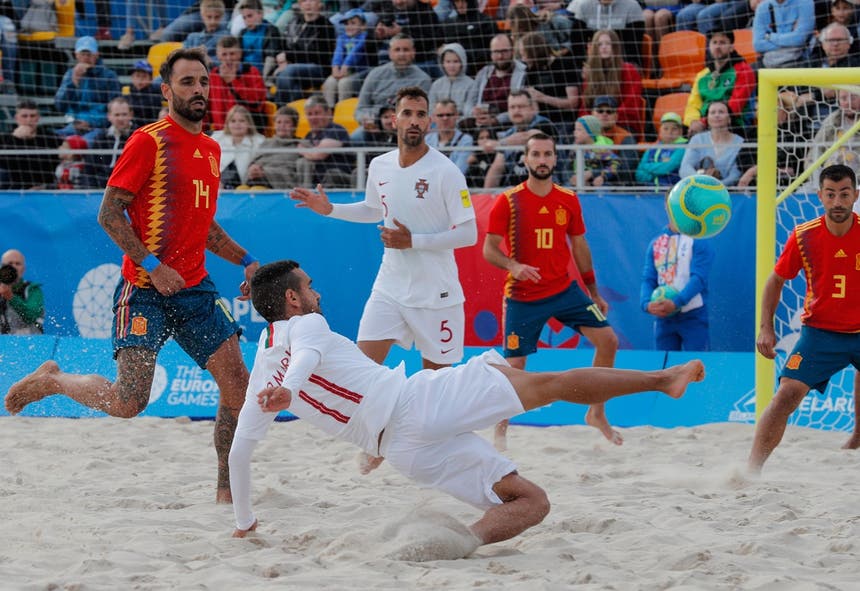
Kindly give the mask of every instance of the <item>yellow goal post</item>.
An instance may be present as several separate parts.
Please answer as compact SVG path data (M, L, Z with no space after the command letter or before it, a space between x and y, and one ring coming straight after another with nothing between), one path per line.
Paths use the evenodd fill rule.
M773 269L775 261L777 207L807 181L812 174L842 146L851 140L860 127L860 119L820 155L816 160L800 170L796 178L781 191L778 186L778 168L777 164L779 92L781 87L800 85L850 91L860 95L860 68L832 68L812 69L788 68L784 69L762 69L758 71L757 155L756 268L755 333L757 337L761 319L761 299L766 281ZM773 398L775 384L774 362L756 353L755 370L755 392L756 420Z

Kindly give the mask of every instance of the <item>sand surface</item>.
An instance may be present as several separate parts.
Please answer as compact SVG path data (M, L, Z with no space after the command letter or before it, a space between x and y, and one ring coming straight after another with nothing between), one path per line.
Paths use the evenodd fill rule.
M753 590L860 589L860 453L839 450L847 434L791 428L760 479L749 479L742 469L754 433L751 425L723 424L668 430L641 427L623 430L625 444L617 449L588 427L510 428L508 453L519 465L521 474L546 488L553 506L544 522L511 541L479 548L469 559L417 561L457 550L462 539L451 531L478 518L477 511L437 492L420 490L386 465L367 477L358 475L355 448L333 440L300 421L276 424L254 454L254 496L260 527L252 537L232 540L232 508L214 503L215 463L211 422L156 419L40 419L13 417L0 419L3 458L0 473L0 588L6 590L245 589L461 589L592 590L734 589Z

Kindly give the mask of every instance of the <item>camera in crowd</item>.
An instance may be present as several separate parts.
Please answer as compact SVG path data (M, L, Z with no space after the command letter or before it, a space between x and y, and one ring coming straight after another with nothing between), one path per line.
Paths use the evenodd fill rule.
M15 284L18 279L18 273L16 268L9 264L0 266L0 283L11 285Z

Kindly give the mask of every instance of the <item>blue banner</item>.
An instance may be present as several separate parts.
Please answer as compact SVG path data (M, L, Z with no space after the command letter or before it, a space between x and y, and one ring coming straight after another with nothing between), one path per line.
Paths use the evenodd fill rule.
M112 299L122 254L97 223L101 193L0 193L0 219L5 220L1 249L18 248L27 257L27 279L43 284L47 311L46 332L53 335L107 338L110 334ZM244 194L227 192L219 198L217 219L227 232L263 262L284 258L297 259L314 279L314 285L323 295L322 305L333 329L353 338L383 253L375 224L357 224L323 218L305 209L296 208L294 202L279 193ZM609 318L620 337L622 349L653 349L652 318L639 309L638 294L646 246L667 222L661 196L605 195L586 194L581 199L600 290L611 306ZM710 278L711 349L718 351L752 351L754 344L754 297L755 199L737 194L733 198L733 219L724 232L712 239L717 254ZM482 259L480 243L457 252L467 296L468 346L492 346L500 344L501 274ZM247 302L236 300L243 270L211 254L206 266L249 341L255 341L264 323ZM565 345L575 335L563 327L558 334L548 334L543 340L553 346ZM485 216L492 195L474 196L480 214ZM364 196L343 191L332 196L336 201L356 201Z

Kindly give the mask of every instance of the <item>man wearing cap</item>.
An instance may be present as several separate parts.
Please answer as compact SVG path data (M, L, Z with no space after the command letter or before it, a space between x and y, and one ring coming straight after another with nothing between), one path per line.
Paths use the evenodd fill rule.
M55 95L55 108L66 115L71 123L56 133L64 137L73 134L87 134L107 125L107 104L112 98L121 94L121 86L115 72L99 63L99 49L97 40L91 36L85 36L78 39L74 49L76 64L66 72Z
M756 77L751 67L734 49L734 31L715 31L710 34L708 41L709 58L704 69L699 72L694 80L684 113L684 123L688 128L691 136L707 129L706 116L709 105L714 101L725 101L729 107L733 122L739 129L743 128L744 116L751 113L750 100L756 86Z
M153 85L153 69L147 60L137 60L130 71L131 83L127 98L134 115L135 127L150 123L158 119L163 99L160 87Z
M677 149L676 145L686 143L681 116L673 112L667 112L661 118L657 144L652 148L646 151L640 160L635 174L637 183L658 187L672 186L680 180L679 171L685 150Z
M609 138L615 146L634 145L638 142L630 131L617 124L618 114L617 115L618 103L615 97L609 96L597 96L593 104L592 113L600 122L603 135ZM632 182L638 162L638 151L631 149L615 149L621 160L621 167L617 182L621 184L628 182Z

